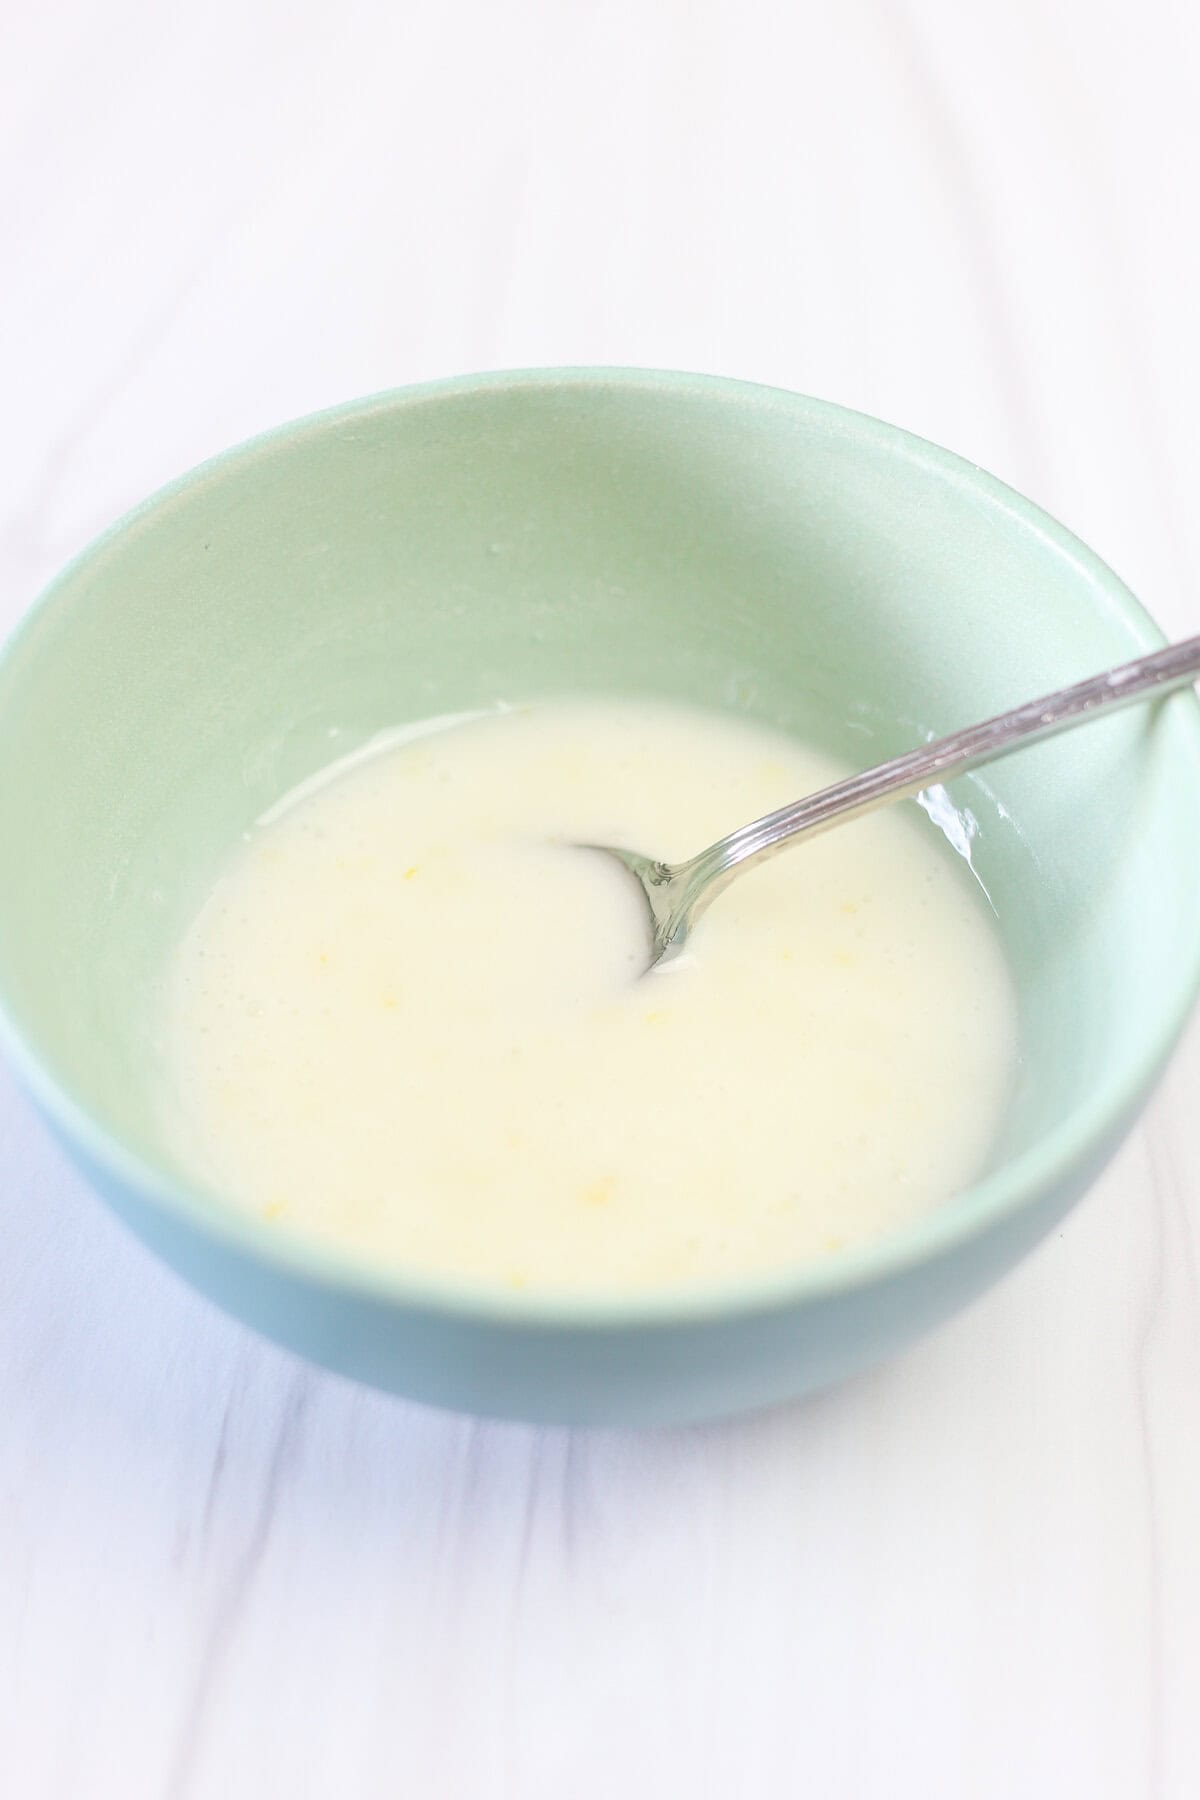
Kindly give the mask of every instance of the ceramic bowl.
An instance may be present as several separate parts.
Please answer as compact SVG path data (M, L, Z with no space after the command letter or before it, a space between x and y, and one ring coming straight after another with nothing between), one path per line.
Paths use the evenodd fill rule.
M877 421L787 393L695 376L600 370L536 372L458 380L373 398L289 425L212 461L152 498L81 554L28 615L0 659L0 1005L9 1055L65 1147L127 1224L185 1278L239 1318L322 1365L426 1402L529 1420L638 1423L693 1419L783 1400L883 1358L962 1307L1024 1255L1081 1195L1128 1129L1183 1025L1200 969L1200 708L1185 694L1025 752L952 787L953 830L994 906L1019 991L1022 1071L1003 1131L976 1184L923 1220L863 1250L711 1288L553 1302L433 1283L342 1259L229 1207L180 1167L164 1126L154 1008L165 957L218 858L259 813L324 762L401 720L561 692L672 696L782 725L860 766L1161 643L1161 634L1117 578L1061 526L974 466Z

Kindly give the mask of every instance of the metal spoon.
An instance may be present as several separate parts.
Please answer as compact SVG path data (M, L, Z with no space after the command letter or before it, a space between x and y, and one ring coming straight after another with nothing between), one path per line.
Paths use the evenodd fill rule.
M681 863L669 864L623 848L589 845L617 858L640 884L648 905L652 930L651 967L680 950L697 918L737 874L771 857L798 840L996 760L1019 747L1066 731L1108 712L1193 684L1200 675L1199 635L1117 667L922 746L754 820Z

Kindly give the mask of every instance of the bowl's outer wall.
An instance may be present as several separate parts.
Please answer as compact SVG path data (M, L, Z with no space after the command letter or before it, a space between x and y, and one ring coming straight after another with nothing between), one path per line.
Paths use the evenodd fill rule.
M288 787L398 721L564 691L645 692L734 709L806 734L861 765L1161 641L1110 573L1050 523L967 465L869 420L793 396L698 378L603 373L485 380L397 395L305 422L218 459L141 509L69 568L0 660L0 996L34 1088L99 1185L140 1234L228 1309L331 1367L437 1402L533 1418L691 1417L782 1397L869 1361L951 1312L1046 1230L1108 1153L1170 1044L1199 955L1200 734L1190 698L1127 714L1013 758L953 790L963 841L997 909L1020 992L1023 1073L999 1156L1029 1163L1022 1204L911 1272L740 1318L736 1293L693 1327L544 1328L468 1319L456 1309L372 1299L272 1266L267 1232L247 1251L204 1231L205 1205L173 1164L153 1003L165 955L223 849ZM105 1133L176 1185L166 1205L104 1152ZM1036 1157L1065 1121L1076 1125L1071 1155ZM64 1092L98 1128L71 1125Z
M276 1341L329 1369L425 1404L544 1424L651 1426L704 1420L771 1405L817 1390L877 1363L944 1321L1002 1276L1048 1232L1083 1193L1125 1132L1119 1126L1085 1163L1032 1202L950 1252L864 1285L797 1304L789 1298L743 1315L644 1325L525 1324L470 1316L440 1306L406 1306L289 1272L226 1245L81 1155L76 1142L63 1145L118 1214L151 1249L223 1309Z

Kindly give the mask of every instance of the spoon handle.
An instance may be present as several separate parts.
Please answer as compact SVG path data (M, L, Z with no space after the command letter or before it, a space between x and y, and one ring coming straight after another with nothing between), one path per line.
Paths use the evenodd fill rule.
M1125 706L1193 684L1200 676L1200 636L1196 636L1056 691L894 758L763 816L708 847L676 872L686 871L691 915L707 904L725 884L722 876L773 855L802 833L806 835L970 771L1023 746L1050 737Z

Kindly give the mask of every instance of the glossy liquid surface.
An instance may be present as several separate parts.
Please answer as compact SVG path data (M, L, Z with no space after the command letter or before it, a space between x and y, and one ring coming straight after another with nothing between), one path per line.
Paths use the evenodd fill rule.
M615 863L569 846L588 841L623 843L672 859L845 772L792 740L729 718L647 702L542 704L385 742L288 799L235 852L179 947L167 995L169 1061L186 1155L233 1201L279 1224L417 1275L552 1292L700 1283L752 1275L859 1244L944 1201L978 1171L1003 1108L1015 1060L1015 1003L990 914L936 831L909 806L856 821L743 876L705 913L682 956L647 976L640 897Z

